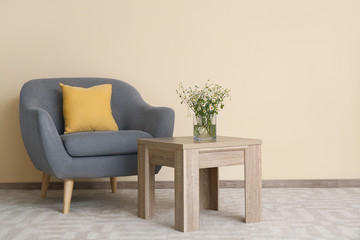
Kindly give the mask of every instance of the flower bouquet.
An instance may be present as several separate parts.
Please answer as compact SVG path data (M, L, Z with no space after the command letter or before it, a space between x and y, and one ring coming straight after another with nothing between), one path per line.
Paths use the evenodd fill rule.
M203 88L199 88L196 84L194 88L188 87L190 88L185 89L182 83L179 84L179 89L176 91L181 99L181 104L185 103L193 112L193 122L194 120L193 128L194 140L210 140L216 138L216 117L219 112L224 106L223 101L228 97L230 97L230 90L226 89L221 86L217 84L213 84L208 80Z

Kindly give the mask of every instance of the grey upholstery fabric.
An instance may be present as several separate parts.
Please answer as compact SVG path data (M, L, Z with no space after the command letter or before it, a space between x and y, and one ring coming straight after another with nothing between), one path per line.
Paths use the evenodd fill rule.
M65 134L60 136L63 143L68 154L74 157L95 156L117 155L126 154L137 154L137 144L136 139L143 138L152 138L152 136L145 132L137 130L122 130L120 131L110 131L88 132L81 132L77 133Z
M38 79L29 81L21 88L19 110L21 132L25 147L35 167L41 171L60 179L71 178L94 177L108 177L134 175L137 174L137 154L88 157L73 157L69 155L64 146L60 136L64 133L64 123L62 111L62 94L59 84L60 82L69 85L83 87L90 87L96 85L107 83L112 84L112 97L111 102L113 115L120 131L125 130L138 130L149 134L154 137L171 137L173 132L174 122L174 111L166 107L153 107L145 103L136 89L123 81L113 79L99 78L55 78L51 79ZM158 172L160 168L155 169Z

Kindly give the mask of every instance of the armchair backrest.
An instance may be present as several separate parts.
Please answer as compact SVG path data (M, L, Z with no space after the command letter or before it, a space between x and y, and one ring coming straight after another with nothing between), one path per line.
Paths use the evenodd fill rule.
M20 95L20 105L31 107L38 107L47 111L52 118L59 134L64 134L64 123L62 105L62 92L59 83L62 83L68 85L88 88L95 85L105 84L107 83L112 84L112 96L111 103L113 116L118 125L119 129L126 129L126 121L127 112L131 110L133 104L144 104L144 102L137 90L129 84L119 80L104 78L51 78L47 79L36 79L28 81L22 88Z

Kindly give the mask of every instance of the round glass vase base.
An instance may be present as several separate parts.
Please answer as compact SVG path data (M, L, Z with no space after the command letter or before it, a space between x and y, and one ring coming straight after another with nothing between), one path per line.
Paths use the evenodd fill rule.
M216 136L202 137L194 136L194 140L197 141L215 141L216 140Z
M201 125L194 125L194 126L193 132L194 140L199 141L216 140L216 125L205 126Z

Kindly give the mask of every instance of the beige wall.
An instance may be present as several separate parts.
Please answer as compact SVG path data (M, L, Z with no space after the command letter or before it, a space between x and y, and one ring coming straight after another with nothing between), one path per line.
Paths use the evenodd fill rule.
M137 0L117 1L71 0L59 1L37 0L0 0L0 11L0 182L19 182L40 181L40 174L32 165L24 149L19 131L18 112L19 91L23 83L32 78L78 76L111 77L127 81L138 89L146 101L155 106L167 105L176 111L175 136L192 134L192 119L186 117L187 109L180 102L175 92L179 82L183 81L186 86L203 83L210 79L232 90L232 102L227 102L218 119L218 134L223 135L263 138L263 179L274 179L360 178L360 0L324 0L263 0L259 1L221 0L214 1L204 0ZM221 173L221 179L240 179L241 167L224 168ZM157 178L161 180L172 179L172 169L164 169Z

